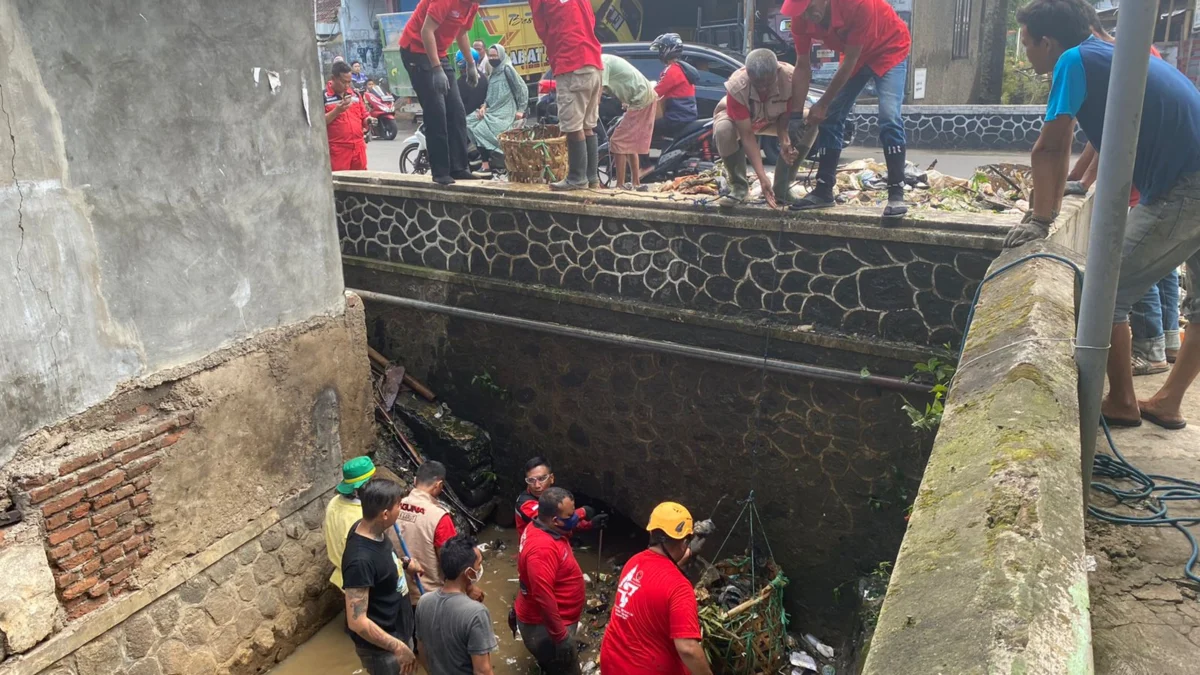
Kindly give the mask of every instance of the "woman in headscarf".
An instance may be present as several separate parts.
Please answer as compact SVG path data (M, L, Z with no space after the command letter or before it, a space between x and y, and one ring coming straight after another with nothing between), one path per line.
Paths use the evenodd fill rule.
M504 168L504 161L498 138L500 134L512 128L516 122L524 117L529 97L528 88L517 72L503 45L497 44L489 47L486 68L488 79L487 101L473 115L469 114L467 126L478 148L488 156L490 169L494 170Z

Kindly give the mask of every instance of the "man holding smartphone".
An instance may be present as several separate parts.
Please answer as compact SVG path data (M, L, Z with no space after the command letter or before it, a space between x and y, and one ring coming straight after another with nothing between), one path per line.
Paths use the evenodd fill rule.
M360 97L352 89L352 68L342 60L332 65L332 76L325 89L325 119L330 151L331 166L333 171L352 170L367 170L366 148L363 133L370 119Z

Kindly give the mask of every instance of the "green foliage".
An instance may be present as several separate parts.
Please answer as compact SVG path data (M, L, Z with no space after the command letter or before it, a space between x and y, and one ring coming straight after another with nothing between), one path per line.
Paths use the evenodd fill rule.
M937 357L932 357L926 362L914 364L914 372L905 379L912 381L920 381L930 384L931 388L932 401L926 403L923 409L915 406L905 397L902 408L910 418L913 427L922 431L935 431L940 424L944 410L944 401L956 369L954 365Z
M473 376L471 383L482 391L502 401L507 401L510 397L508 390L498 384L494 378L491 371L485 370L484 372Z
M1029 62L1023 59L1018 60L1015 56L1010 55L1005 58L1005 65L1002 96L1002 103L1006 105L1028 105L1043 104L1047 103L1050 87L1050 80L1048 76L1038 75L1033 69Z

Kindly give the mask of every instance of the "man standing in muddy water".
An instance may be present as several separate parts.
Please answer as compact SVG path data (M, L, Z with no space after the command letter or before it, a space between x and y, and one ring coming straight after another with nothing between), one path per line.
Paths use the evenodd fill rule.
M528 461L525 467L525 482L528 488L517 497L515 522L519 537L523 534L527 526L537 519L540 496L549 488L554 486L554 476L551 465L544 457L538 456ZM601 529L606 526L609 518L608 514L597 514L593 507L583 507L576 510L580 519L574 531L586 531L594 528Z

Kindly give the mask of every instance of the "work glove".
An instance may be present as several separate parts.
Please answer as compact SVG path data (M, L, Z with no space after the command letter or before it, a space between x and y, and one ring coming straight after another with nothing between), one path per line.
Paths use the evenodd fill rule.
M1041 219L1034 217L1031 209L1022 220L1021 224L1013 228L1006 238L1004 244L1004 248L1014 248L1033 241L1048 237L1050 227L1054 219Z
M465 74L468 85L472 87L476 86L479 81L479 72L477 67L464 65L466 72Z
M569 637L555 645L555 659L557 664L567 664L577 660L575 641Z
M602 529L606 527L610 517L608 513L600 513L589 519L594 529Z
M588 506L584 506L581 510L583 511L582 516L583 520L591 521L595 517L597 513L594 507Z
M791 112L788 124L788 133L791 143L796 147L800 147L802 142L802 137L805 126L805 114L802 112Z
M1064 193L1065 196L1075 195L1084 196L1088 193L1088 188L1080 181L1067 181Z
M444 69L440 66L435 68L432 74L432 85L435 92L440 95L445 96L449 91L450 83Z

